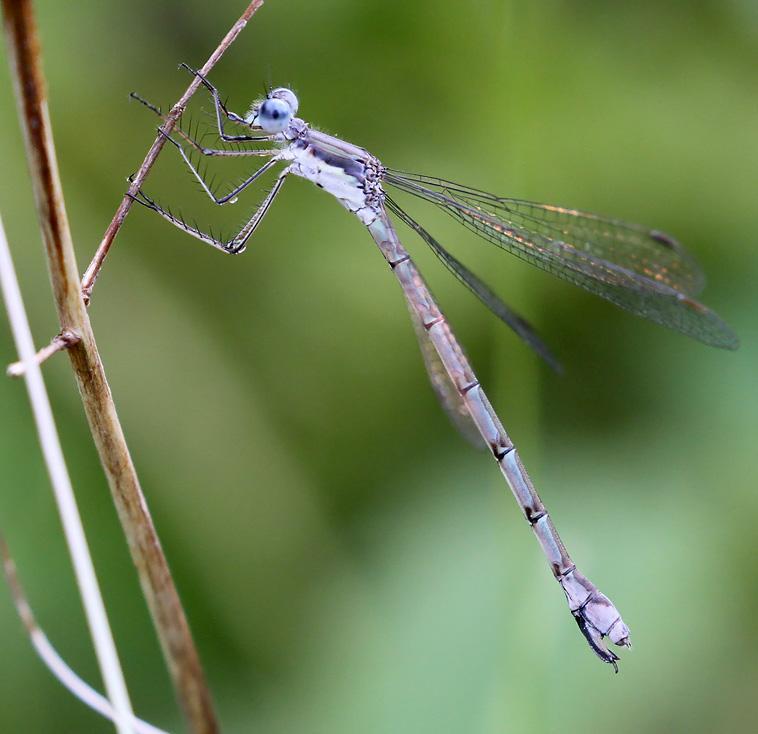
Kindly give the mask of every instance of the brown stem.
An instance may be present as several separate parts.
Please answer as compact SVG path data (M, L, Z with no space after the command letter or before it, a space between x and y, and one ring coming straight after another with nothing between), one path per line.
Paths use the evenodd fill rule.
M34 360L40 365L55 354L70 347L79 342L81 338L78 334L67 330L65 330L55 336L48 345L39 349ZM9 377L18 378L24 375L25 367L23 362L17 361L9 365L6 369L6 373Z
M132 196L136 195L165 143L165 137L159 133L155 139L138 171L133 178L129 187L104 234L100 244L82 279L82 294L85 304L89 306L92 290L109 250L133 203ZM239 19L232 27L199 71L205 77L244 28L251 17L262 5L265 0L254 0L247 7ZM196 75L183 95L166 116L162 128L164 132L171 133L189 101L202 83Z
M68 350L86 415L157 632L176 693L191 732L198 734L214 734L219 731L210 694L182 606L137 478L99 355L83 298L55 155L37 29L31 0L2 0L5 28L20 119L48 263L49 272L62 332L69 331L79 335L81 339ZM263 1L252 2L203 69L211 68ZM135 181L135 186L139 186L163 144L156 139ZM132 200L125 198L106 236L109 245L119 228ZM172 111L173 124L197 85L195 81ZM107 245L98 262L104 258Z
M0 533L0 560L2 564L4 576L9 587L14 605L26 631L30 635L39 629L32 611L22 587L18 579L15 562L11 556L4 536Z

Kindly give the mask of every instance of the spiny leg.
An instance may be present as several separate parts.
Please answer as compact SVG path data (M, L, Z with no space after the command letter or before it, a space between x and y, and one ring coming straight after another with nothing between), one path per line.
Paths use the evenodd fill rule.
M184 68L190 73L198 78L210 93L214 101L219 134L222 140L226 142L248 142L268 140L270 136L228 135L225 133L222 115L232 122L249 128L253 128L246 119L239 115L228 110L226 106L221 100L217 89L200 73L185 63L181 63L179 68Z
M274 185L254 214L231 240L224 241L202 231L196 226L189 225L183 217L174 215L170 210L164 208L149 197L141 190L135 195L128 194L136 202L154 211L178 228L187 233L219 250L228 254L241 254L246 248L246 243L258 226L267 212L271 204L281 188L286 177L289 172L289 168L285 168L279 175Z
M268 156L274 155L279 151L276 149L246 149L242 148L228 149L221 149L205 147L202 143L179 126L174 131L189 144L193 148L204 156L227 157ZM130 97L134 99L156 114L161 119L165 121L166 117L159 107L150 102L135 92L131 92ZM256 140L270 142L276 138L273 134L268 136L261 136Z
M216 197L200 173L192 162L181 144L166 133L159 127L158 131L164 138L178 149L183 159L208 196L218 205L222 205L227 203L232 200L247 187L281 160L278 156L279 151L275 151L270 159L240 184L227 194L221 198Z

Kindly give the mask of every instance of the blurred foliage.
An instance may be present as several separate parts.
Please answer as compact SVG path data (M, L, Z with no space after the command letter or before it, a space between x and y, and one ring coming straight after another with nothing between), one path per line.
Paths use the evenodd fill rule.
M243 258L224 258L140 209L130 216L96 289L91 314L128 439L229 732L308 733L701 732L750 730L758 716L756 543L757 335L758 12L752 0L593 2L269 0L212 75L240 112L267 82L294 86L304 119L368 148L391 166L444 176L509 195L568 204L641 221L672 232L692 249L710 275L704 299L730 321L744 341L738 353L721 353L629 316L492 249L422 204L410 210L538 326L566 364L563 378L551 374L405 233L523 455L576 561L622 609L636 644L616 677L587 651L529 531L491 462L458 439L429 389L400 294L366 233L331 200L303 181L289 182ZM50 89L50 108L79 263L83 269L154 133L156 119L126 97L133 89L168 107L188 83L176 63L201 64L240 11L244 2L38 1ZM0 379L0 519L41 622L67 660L92 682L99 680L22 386ZM64 357L44 369L137 711L162 727L181 728L166 674ZM0 593L0 730L11 732L108 732L112 728L69 697L35 658L7 597ZM39 344L57 331L8 74L0 82L0 203ZM249 193L230 211L210 211L168 149L146 190L205 222L231 229L263 194ZM15 359L6 320L0 317L0 362ZM202 122L209 102L199 94L193 110Z

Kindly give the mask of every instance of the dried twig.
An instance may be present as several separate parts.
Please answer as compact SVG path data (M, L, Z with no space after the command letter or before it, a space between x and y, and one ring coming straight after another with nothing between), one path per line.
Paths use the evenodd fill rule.
M43 630L38 625L30 605L18 578L15 565L3 536L0 533L0 558L15 607L33 646L45 665L64 687L85 704L103 716L115 722L116 718L113 707L109 701L79 677L64 661L49 641ZM130 723L136 734L168 734L131 714Z
M133 203L133 198L138 192L165 143L165 136L158 134L122 200L95 254L82 279L82 293L85 303L89 304L93 287L107 254ZM237 37L252 16L262 5L264 0L253 0L200 70L201 76L206 76ZM171 133L191 98L202 83L196 75L183 95L166 116L162 129L166 133Z
M96 655L112 706L116 713L116 723L119 734L133 734L131 705L99 586L78 510L49 401L39 365L35 361L34 344L3 225L0 218L0 287L18 352L26 371L25 380L42 451L59 512Z
M68 351L94 441L104 468L119 516L153 619L176 692L191 731L197 734L210 734L219 731L211 698L182 606L137 478L102 365L83 299L53 146L40 53L40 47L31 0L2 0L5 27L19 112L56 305L62 330L77 333L81 338ZM90 271L89 288L132 201L125 196ZM261 4L262 0L253 1L205 66L204 71L213 65ZM138 188L162 146L161 137L151 148L132 187ZM188 91L172 111L174 124L198 84L194 79Z
M82 279L82 294L85 305L89 306L94 285L112 244L134 201L132 197L140 188L165 143L165 137L159 134L156 138L122 200L98 247ZM265 0L253 0L200 70L201 75L206 76L243 29L250 18L262 5ZM191 98L202 83L195 77L181 98L166 115L158 112L164 121L162 129L167 133L173 130ZM58 352L70 347L73 342L60 333L48 345L37 352L37 362L41 364ZM15 362L5 369L9 377L20 377L23 373L21 365ZM181 137L187 136L180 130Z
M36 352L34 360L36 364L40 365L56 353L69 348L75 344L80 340L80 336L72 331L66 330L56 335L48 345ZM25 372L25 364L21 361L17 361L9 365L6 369L6 374L10 377L17 378L23 376Z

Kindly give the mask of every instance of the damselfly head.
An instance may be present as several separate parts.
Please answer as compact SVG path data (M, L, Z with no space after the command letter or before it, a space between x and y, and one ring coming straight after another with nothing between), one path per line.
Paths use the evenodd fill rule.
M255 105L250 116L250 123L259 126L264 132L272 134L282 132L288 125L298 110L298 99L292 91L286 88L277 88L268 93L266 99Z

